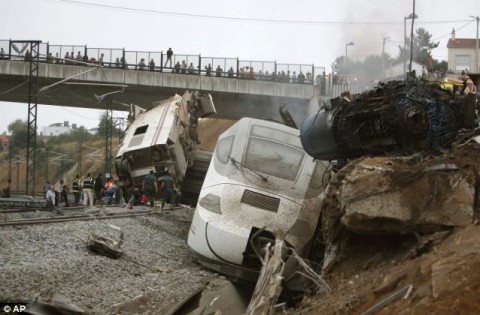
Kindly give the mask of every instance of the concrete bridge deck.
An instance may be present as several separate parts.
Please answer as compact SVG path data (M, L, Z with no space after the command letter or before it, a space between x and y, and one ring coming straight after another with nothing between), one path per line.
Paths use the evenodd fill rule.
M256 118L281 120L278 111L279 105L286 103L296 122L300 123L310 113L309 103L313 96L315 87L310 84L297 84L219 77L136 70L127 70L109 67L98 68L90 72L80 74L93 67L63 64L39 63L39 88L46 86L75 75L80 75L68 81L72 84L60 84L38 94L38 104L69 106L101 109L105 108L105 104L97 102L94 96L118 90L115 84L126 85L124 93L115 94L114 99L119 102L126 103L132 103L149 109L153 101L157 101L170 97L175 93L182 94L186 90L198 90L211 93L218 112L217 117L223 118L236 119L247 116ZM0 60L0 93L26 83L10 92L0 94L0 101L28 103L28 90L29 62L10 60ZM114 110L126 110L126 106L114 105Z

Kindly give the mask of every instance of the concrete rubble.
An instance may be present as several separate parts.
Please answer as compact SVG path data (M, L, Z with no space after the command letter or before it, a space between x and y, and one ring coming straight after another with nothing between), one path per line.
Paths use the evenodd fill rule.
M427 154L416 154L409 156L383 156L359 158L351 161L337 172L333 172L322 201L322 232L327 245L323 271L327 272L342 259L342 253L351 233L371 235L402 235L412 233L431 233L457 227L466 227L474 221L475 206L478 206L479 166L478 143L470 142L462 145L455 143L453 148L439 155Z
M445 161L415 161L416 158L376 157L363 159L345 169L338 195L340 206L344 211L342 222L348 230L358 233L371 234L418 232L433 232L447 227L466 226L472 222L475 191L475 183L471 181L474 174L470 172L462 173L455 163L442 163Z

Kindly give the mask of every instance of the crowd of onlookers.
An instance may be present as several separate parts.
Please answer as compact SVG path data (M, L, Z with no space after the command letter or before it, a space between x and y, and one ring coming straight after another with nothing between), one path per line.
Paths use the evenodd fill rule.
M172 48L169 48L165 55L165 61L163 65L157 65L153 57L149 62L146 58L142 58L135 64L129 64L124 57L116 57L115 60L106 60L105 56L102 52L98 58L88 56L80 51L74 52L75 51L67 52L61 57L57 51L54 56L50 51L46 57L46 63L59 64L85 65L85 63L124 69L140 70L145 71L162 71L169 70L173 73L181 74L200 75L251 80L271 81L276 82L306 84L318 83L319 74L315 81L312 74L309 70L305 73L300 70L299 72L286 70L276 71L264 71L260 70L256 71L253 66L243 66L236 69L232 66L227 70L218 65L214 68L210 62L202 68L198 65L194 65L193 62L188 63L184 60L175 62L173 60L174 56ZM30 61L32 57L28 49L22 58L26 61ZM0 54L0 59L9 59L1 47Z

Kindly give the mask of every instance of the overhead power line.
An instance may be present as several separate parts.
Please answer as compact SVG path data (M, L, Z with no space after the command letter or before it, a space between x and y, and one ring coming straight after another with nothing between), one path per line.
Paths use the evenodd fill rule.
M440 36L433 39L431 40L434 41L438 40L447 36L451 36L451 32L447 33L446 33ZM474 22L476 21L474 20L470 20L469 22L460 27L455 30L456 31L458 31L464 28Z
M77 5L108 9L119 10L137 13L155 14L188 18L195 18L212 19L233 21L254 22L280 23L289 24L299 24L322 25L378 25L399 24L403 24L403 21L381 21L377 22L363 21L326 21L304 20L295 20L273 19L239 17L216 15L197 14L167 11L163 11L148 9L143 9L111 5L71 0L46 0L49 1L56 1L72 5ZM419 24L457 23L464 22L471 20L447 20L443 21L418 21Z
M29 79L24 82L8 90L1 92L0 91L0 95L3 95L8 93L20 87L29 82Z

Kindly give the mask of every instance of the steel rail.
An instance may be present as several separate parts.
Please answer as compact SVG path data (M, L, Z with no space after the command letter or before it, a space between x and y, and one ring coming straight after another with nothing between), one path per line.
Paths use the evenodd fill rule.
M143 211L137 211L133 213L123 213L106 215L98 216L94 216L86 214L82 215L62 216L54 217L50 218L24 219L19 219L7 221L1 221L0 226L7 226L30 225L46 223L53 223L73 221L94 220L112 219L121 218L140 216L155 214L154 212L142 210Z

